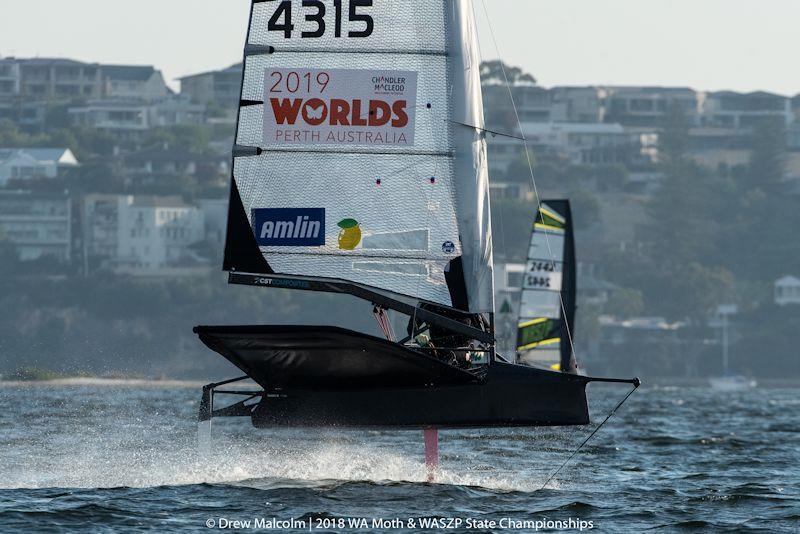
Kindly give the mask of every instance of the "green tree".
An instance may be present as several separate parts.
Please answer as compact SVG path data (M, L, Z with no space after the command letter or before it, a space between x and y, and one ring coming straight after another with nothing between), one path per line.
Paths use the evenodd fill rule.
M574 189L567 196L571 202L573 217L573 223L575 230L584 230L589 228L600 221L600 203L595 195L584 189Z
M188 150L189 152L201 154L209 152L209 144L212 138L212 130L210 127L198 125L179 125L165 128L154 128L147 132L142 142L142 146L146 148L150 148L163 146L174 149L179 149Z
M753 131L751 156L748 166L731 175L733 189L726 197L727 211L725 224L721 231L719 255L726 257L733 270L740 276L749 281L771 282L777 277L790 272L800 254L800 245L796 237L796 229L800 223L800 202L795 196L783 194L787 155L784 124L780 118L766 118L757 124Z
M690 319L696 324L703 324L719 303L730 301L734 297L733 276L727 269L717 266L705 266L695 261L671 270L655 267L651 271L644 295L645 308L651 313L664 316L671 320Z
M762 119L754 128L752 140L752 150L747 173L748 183L744 184L746 189L762 188L774 191L784 180L787 154L785 127L782 118L776 117Z
M519 67L508 65L499 60L483 61L480 66L481 83L485 85L506 85L506 76L509 84L513 86L522 85L536 85L537 82L534 76L525 72Z
M0 146L8 148L17 148L26 146L30 146L32 140L32 136L26 134L20 130L17 124L7 119L2 119L0 122Z
M641 291L637 289L625 288L620 288L611 292L608 302L605 305L605 309L611 314L621 318L638 316L642 314L645 310L643 295Z
M673 106L664 129L659 139L659 167L663 175L662 184L647 206L649 221L645 229L650 256L656 264L667 269L674 269L692 262L701 261L711 248L713 230L708 211L713 210L714 198L712 191L712 174L691 161L688 156L688 126L685 115L679 106Z

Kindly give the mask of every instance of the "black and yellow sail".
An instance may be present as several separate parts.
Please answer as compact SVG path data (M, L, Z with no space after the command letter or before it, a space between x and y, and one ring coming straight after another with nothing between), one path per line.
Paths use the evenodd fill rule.
M574 335L576 264L572 219L569 201L565 200L543 201L538 209L534 220L525 272L523 276L517 338L518 361L534 366L558 371L575 372L576 368L571 341Z

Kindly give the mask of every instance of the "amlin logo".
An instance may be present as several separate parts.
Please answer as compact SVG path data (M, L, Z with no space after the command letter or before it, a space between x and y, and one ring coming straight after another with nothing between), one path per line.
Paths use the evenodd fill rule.
M252 210L252 220L254 233L259 246L297 247L325 246L325 208L259 208Z

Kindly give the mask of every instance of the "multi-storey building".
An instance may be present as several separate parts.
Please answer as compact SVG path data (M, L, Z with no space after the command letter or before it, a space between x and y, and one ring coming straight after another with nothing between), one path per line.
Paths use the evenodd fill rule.
M83 198L81 204L81 227L80 252L82 259L82 271L86 274L106 265L117 256L118 244L119 208L119 195L91 194Z
M7 59L0 59L0 98L6 98L20 95L21 85L21 74L19 62Z
M605 109L603 118L604 122L620 124L627 127L659 128L664 126L668 116L674 107L679 107L685 116L689 125L699 125L703 106L704 95L690 88L680 87L650 87L613 86L604 88L605 94Z
M705 101L703 112L703 124L707 126L727 128L738 130L751 128L767 118L774 118L779 120L787 126L794 121L791 99L781 95L761 91L749 93L741 93L729 91L710 92Z
M632 167L652 163L657 155L653 147L656 142L655 134L629 130L618 124L592 123L549 122L541 123L522 123L522 131L529 147L539 156L549 156L567 161L576 165L611 165L620 164ZM489 159L491 167L504 172L516 161L524 161L524 148L520 141L512 138L498 136L489 141Z
M574 122L591 123L604 122L606 110L605 105L607 90L601 87L587 86L561 86L550 89L552 106L551 119L555 122Z
M112 98L133 98L151 100L163 98L171 94L161 72L150 66L102 65L98 63L86 63L69 59L55 58L2 58L0 62L0 98L23 97L29 100L56 101L71 101L85 99Z
M19 261L30 261L47 257L59 262L69 262L71 258L72 240L72 211L70 197L66 194L54 194L26 191L0 190L0 240L6 240L14 244Z
M204 121L205 111L204 106L192 104L185 98L177 97L168 97L159 101L150 102L139 99L108 99L89 101L83 104L70 107L68 113L75 124L88 126L117 134L122 137L135 138L143 132L156 127L165 127L184 124L200 124Z
M180 78L181 88L181 94L186 95L191 98L192 102L207 105L211 104L236 111L240 94L243 71L243 65L239 63L224 69L196 74Z

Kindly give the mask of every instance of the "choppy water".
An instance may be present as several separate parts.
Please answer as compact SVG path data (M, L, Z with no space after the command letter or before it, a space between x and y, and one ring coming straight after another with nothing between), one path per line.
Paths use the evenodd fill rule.
M207 457L198 456L195 419L199 394L198 388L133 386L16 386L0 385L0 531L209 530L205 523L212 518L218 531L220 521L297 520L326 531L346 531L349 519L367 518L369 531L386 530L372 525L372 519L400 519L408 531L423 530L418 521L438 517L477 521L496 521L496 526L472 531L530 531L537 520L591 522L596 530L611 532L704 530L797 532L800 528L800 399L799 391L759 389L741 393L719 393L702 389L642 388L546 490L541 484L592 428L552 430L497 430L441 432L442 470L436 484L426 484L420 432L255 431L245 419L215 422L213 449ZM598 420L626 390L591 386L590 393Z

